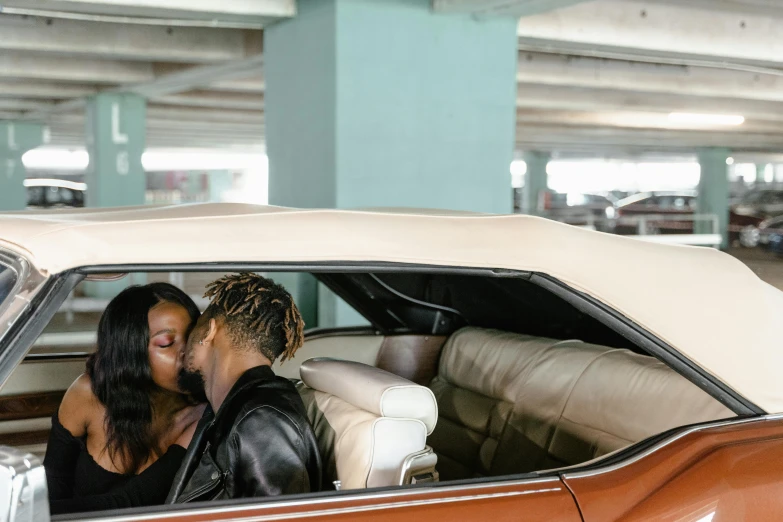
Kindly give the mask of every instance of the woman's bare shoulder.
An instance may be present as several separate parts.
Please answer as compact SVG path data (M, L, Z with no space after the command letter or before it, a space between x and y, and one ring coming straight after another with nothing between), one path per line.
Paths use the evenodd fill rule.
M61 424L75 437L80 437L86 434L87 429L91 421L95 416L96 412L100 407L100 403L93 392L91 380L87 374L81 374L71 385L66 392L60 405L58 412L58 416Z

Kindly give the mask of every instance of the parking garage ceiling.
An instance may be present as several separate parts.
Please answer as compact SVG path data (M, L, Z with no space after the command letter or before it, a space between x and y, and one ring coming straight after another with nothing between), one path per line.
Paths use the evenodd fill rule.
M723 146L751 154L783 151L783 1L779 0L590 0L433 0L434 12L468 12L477 17L519 15L517 149L548 149L564 155L621 155L648 152L680 154L705 146ZM33 119L49 124L53 146L82 146L84 142L84 97L100 91L136 92L148 98L148 146L153 147L230 147L262 150L264 142L263 27L296 14L296 0L0 0L0 119ZM672 113L744 115L744 124L737 125L672 118Z

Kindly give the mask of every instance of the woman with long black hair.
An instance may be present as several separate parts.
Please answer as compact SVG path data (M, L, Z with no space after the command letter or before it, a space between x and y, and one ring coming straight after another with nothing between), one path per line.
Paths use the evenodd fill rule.
M86 372L71 385L55 415L44 464L46 469L52 513L128 506L162 504L205 406L182 392L177 385L181 351L199 315L197 306L183 291L167 283L154 283L126 288L109 303L101 318L98 328L97 349L88 360ZM123 488L134 492L132 496L122 495ZM137 477L135 488L124 488Z

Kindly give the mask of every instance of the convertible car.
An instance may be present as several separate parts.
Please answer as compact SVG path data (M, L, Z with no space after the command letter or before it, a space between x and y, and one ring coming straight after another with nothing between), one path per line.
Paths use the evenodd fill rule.
M318 438L329 490L305 495L157 507L75 515L58 519L102 521L269 520L409 520L642 521L712 522L783 519L783 357L777 329L783 312L783 293L765 283L741 263L717 250L653 244L577 228L537 218L426 211L364 211L304 210L232 204L209 204L168 207L43 211L0 215L0 454L0 520L49 520L45 475L40 463L52 415L66 387L83 369L88 348L57 353L40 349L41 334L78 284L87 279L96 287L127 274L256 271L319 288L336 303L331 313L337 327L311 329L297 357L273 369L296 381Z

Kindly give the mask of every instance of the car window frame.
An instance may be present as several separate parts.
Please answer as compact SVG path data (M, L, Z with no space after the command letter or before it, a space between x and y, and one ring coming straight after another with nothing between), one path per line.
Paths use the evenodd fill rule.
M23 321L18 321L15 336L0 356L13 352L19 364L32 347L34 342L76 285L91 274L126 272L224 272L235 271L272 272L324 272L347 271L376 273L380 272L427 271L442 273L469 274L502 278L524 277L566 299L592 317L620 328L631 341L714 397L734 411L737 417L694 425L704 428L718 424L743 422L765 418L766 413L724 385L715 388L716 379L691 363L675 350L616 311L546 274L503 269L468 268L392 263L315 262L311 263L243 263L154 265L90 266L67 271L45 280ZM183 505L125 509L120 514L94 513L58 516L56 520L88 520L95 522L150 520L150 515L158 514L187 516L192 513L202 515L271 505L277 507L296 502L309 504L342 500L366 501L379 493L388 497L400 497L429 490L448 491L450 487L457 491L473 488L557 480L560 484L563 473L577 473L586 469L601 468L605 458L608 467L626 462L642 451L649 450L650 444L676 435L689 427L682 426L663 434L659 434L596 460L569 467L519 475L505 475L425 485L399 486L369 490L324 492L264 499L250 499L211 503L205 506ZM0 358L0 382L5 382L10 372L5 375L3 362ZM718 398L726 392L734 399Z

